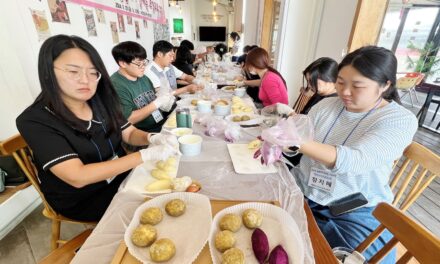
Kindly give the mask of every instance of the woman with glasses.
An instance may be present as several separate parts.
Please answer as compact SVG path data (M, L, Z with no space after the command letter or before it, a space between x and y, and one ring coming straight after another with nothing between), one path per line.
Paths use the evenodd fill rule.
M111 80L121 101L122 111L125 118L139 129L150 132L158 132L160 131L176 98L170 94L165 94L157 96L152 83L148 77L144 75L147 63L148 63L146 50L138 43L131 41L118 43L112 50L112 55L119 67L119 69L111 76Z
M33 104L26 109L16 120L18 130L33 151L34 159L43 194L48 202L55 211L69 218L86 221L96 221L100 219L117 191L119 186L131 169L150 159L164 159L176 153L175 147L177 142L175 138L161 135L151 135L132 126L122 115L118 98L98 52L87 41L75 36L57 35L46 40L40 49L38 65L40 83L42 91ZM135 145L152 144L149 148L127 155L121 146L122 141Z

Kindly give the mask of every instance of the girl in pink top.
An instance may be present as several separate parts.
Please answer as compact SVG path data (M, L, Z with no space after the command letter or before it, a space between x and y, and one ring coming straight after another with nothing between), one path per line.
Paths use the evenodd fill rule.
M259 74L261 81L259 93L259 98L262 102L264 106L280 103L288 105L288 98L286 85L285 81L279 72L269 66L269 56L266 50L262 48L256 48L249 52L246 58L246 67L248 71L252 74Z

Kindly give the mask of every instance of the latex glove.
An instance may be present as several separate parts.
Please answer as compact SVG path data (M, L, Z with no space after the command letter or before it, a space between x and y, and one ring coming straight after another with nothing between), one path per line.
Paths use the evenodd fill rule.
M176 149L168 145L152 145L154 146L149 146L148 148L140 150L141 157L143 162L154 160L165 160L169 158L171 156L179 155L179 151Z
M150 143L150 145L168 145L173 148L178 149L179 145L179 144L176 137L173 135L155 134L148 134L150 135L148 140Z
M159 96L152 102L156 107L156 109L158 109L164 105L167 104L170 99L170 95L169 94L165 94L160 96Z
M276 103L276 109L278 113L278 114L283 115L287 115L287 116L291 114L293 112L294 112L292 108L291 108L287 105L280 103Z
M173 105L175 101L175 97L174 96L170 94L169 96L168 94L168 99L167 103L166 103L161 106L160 107L161 110L165 112L169 112L172 108Z

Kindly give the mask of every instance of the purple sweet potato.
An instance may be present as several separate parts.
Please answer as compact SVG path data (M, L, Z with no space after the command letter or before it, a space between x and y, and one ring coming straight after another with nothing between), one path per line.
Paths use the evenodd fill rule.
M260 264L263 264L267 258L267 257L269 253L269 244L267 236L261 229L257 228L253 231L251 239L252 241L252 246L254 254Z
M277 245L271 252L269 258L269 264L288 264L289 262L287 253L281 245Z

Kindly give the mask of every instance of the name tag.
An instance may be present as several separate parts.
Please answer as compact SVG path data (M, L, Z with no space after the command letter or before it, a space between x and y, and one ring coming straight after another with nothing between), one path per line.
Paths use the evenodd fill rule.
M336 174L328 171L319 169L312 167L311 170L309 179L308 184L308 186L322 190L328 192L333 192L335 186L336 180Z
M152 115L156 123L158 123L163 120L163 117L159 110L154 110L156 111L152 112Z
M118 176L115 176L107 179L106 180L109 185L115 178L116 177ZM118 155L116 155L114 156L109 160L115 160L119 158Z

